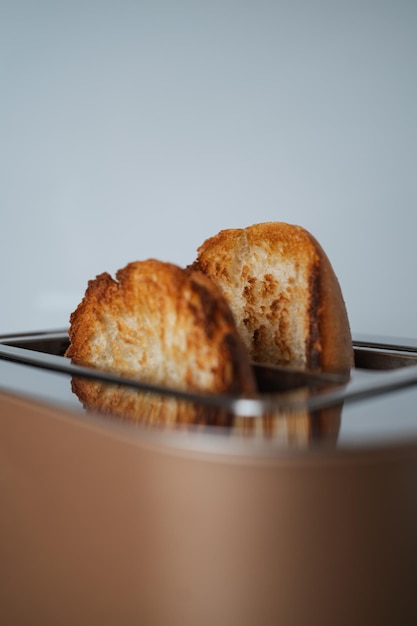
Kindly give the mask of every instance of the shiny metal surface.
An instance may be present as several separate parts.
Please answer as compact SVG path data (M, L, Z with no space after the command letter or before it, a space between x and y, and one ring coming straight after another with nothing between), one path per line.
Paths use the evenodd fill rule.
M297 451L290 454L256 454L254 448L231 446L208 435L212 448L172 446L172 439L108 424L100 419L75 419L72 412L0 392L0 557L0 622L5 624L90 625L210 626L295 625L384 626L416 624L417 608L414 580L417 558L417 447L415 443L363 450L323 450L318 454Z
M334 375L323 375L267 366L253 365L261 391L255 398L239 398L231 396L195 394L158 386L141 381L74 365L62 356L68 344L68 334L63 330L31 334L0 337L0 373L4 373L0 381L0 388L27 393L31 385L31 378L36 378L35 397L60 403L61 398L65 397L67 407L69 403L77 409L81 408L68 389L71 376L81 376L135 389L140 393L149 393L226 410L241 418L256 419L271 413L284 413L288 415L302 411L319 411L339 406L342 416L342 429L338 436L338 446L343 446L344 442L372 444L372 439L379 443L378 423L383 437L388 430L394 440L417 438L417 419L413 418L414 408L417 404L417 347L397 340L391 345L374 339L367 343L364 337L354 341L355 367L349 381ZM376 409L370 412L364 400L376 400ZM387 412L389 406L396 415L390 418ZM401 407L400 417L392 406L393 398L396 409ZM360 424L356 418L357 410L361 412ZM395 430L390 426L395 418ZM408 388L410 393L399 393ZM59 390L54 394L54 389L58 384ZM2 379L10 382L2 385ZM350 404L359 404L357 409Z
M9 351L3 349L0 376L0 624L110 626L114 624L156 626L270 626L274 624L360 626L414 625L417 620L417 599L413 580L417 565L417 384L344 404L337 437L302 445L260 437L236 437L226 428L160 430L85 413L70 389L71 373L22 363L20 351L18 362L3 357ZM387 345L354 347L358 366L352 374L352 384L388 380L414 370L413 351ZM1 347L11 344L37 360L39 353L61 359L66 334L46 333L37 336L1 339Z

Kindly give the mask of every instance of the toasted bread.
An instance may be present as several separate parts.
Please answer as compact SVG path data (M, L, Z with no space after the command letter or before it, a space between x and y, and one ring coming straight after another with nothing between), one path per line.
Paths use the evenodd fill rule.
M237 327L251 358L255 361L322 371L349 372L353 364L353 351L349 323L345 305L337 278L323 249L312 235L301 227L279 222L260 223L243 229L224 230L207 240L199 247L196 261L189 267L190 271L199 271L215 282L226 296L236 321Z
M69 333L70 345L66 353L75 363L85 365L179 390L213 393L250 394L257 389L249 358L237 331L231 311L223 295L214 283L200 273L191 273L172 264L151 259L130 264L116 273L116 281L106 272L89 282L83 301L71 315ZM110 387L94 381L78 378L73 380L73 389L86 407L154 423L205 421L199 408L170 398L165 399L120 387Z

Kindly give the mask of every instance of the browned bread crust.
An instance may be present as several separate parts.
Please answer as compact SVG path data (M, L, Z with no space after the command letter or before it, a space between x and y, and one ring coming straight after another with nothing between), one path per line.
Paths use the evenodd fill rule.
M198 250L197 260L188 269L202 272L217 284L226 296L235 318L237 326L252 359L257 361L324 371L348 372L353 365L353 350L348 318L345 305L337 278L323 249L310 233L301 227L279 222L269 222L254 225L243 229L224 230L204 242Z
M224 297L214 283L200 273L190 273L172 264L150 260L131 263L116 273L116 281L106 272L89 282L84 298L70 318L70 345L66 353L74 362L180 390L215 393L251 394L255 391L255 382L248 356L236 328L232 314ZM152 396L139 394L135 391L108 387L106 391L102 384L79 379L74 381L73 388L86 406L141 418L148 415L149 421L157 421L164 410L169 413L168 420L192 421L196 414L175 401L162 400L151 403Z

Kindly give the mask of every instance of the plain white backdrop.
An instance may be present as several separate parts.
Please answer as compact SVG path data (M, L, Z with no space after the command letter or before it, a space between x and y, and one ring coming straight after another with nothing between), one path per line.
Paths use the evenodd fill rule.
M1 213L0 274L1 291L0 334L66 327L70 313L82 298L88 280L104 270L112 273L130 261L154 257L184 265L194 260L198 244L221 229L272 220L301 224L313 233L325 248L342 286L353 332L417 337L416 241L417 223L417 4L416 0L274 1L93 1L3 0L0 4L0 197Z

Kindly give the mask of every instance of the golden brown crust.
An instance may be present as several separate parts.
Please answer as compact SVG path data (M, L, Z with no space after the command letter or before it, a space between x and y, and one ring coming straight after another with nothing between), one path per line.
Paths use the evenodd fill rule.
M253 360L325 371L348 372L353 364L353 352L348 317L339 284L326 254L313 236L301 227L279 222L269 222L254 225L246 228L225 230L206 240L199 248L197 259L188 269L204 273L220 287L228 300L236 320L238 329Z
M215 284L200 273L190 273L172 264L151 260L131 263L116 273L116 281L106 272L89 282L84 298L70 318L70 345L66 353L74 362L180 390L219 393L252 394L255 390L255 383L248 356L239 336L228 304ZM174 401L142 394L126 388L105 387L100 383L74 378L73 389L86 406L154 423L160 421L202 421L200 409Z
M197 260L186 271L174 265L153 260L132 263L117 272L115 281L107 272L90 281L84 298L70 319L70 346L66 355L79 363L180 390L216 393L253 394L256 390L250 359L305 368L348 372L353 363L353 353L348 320L338 281L324 252L313 236L300 227L281 223L265 223L242 229L226 230L209 239L199 248ZM303 410L296 414L272 413L256 420L233 417L224 411L210 409L174 398L139 392L123 386L111 386L95 381L73 378L73 389L86 408L115 415L121 418L164 428L181 424L231 426L234 434L268 439L291 445L305 445L317 438L335 440L339 426L341 408L312 415Z

